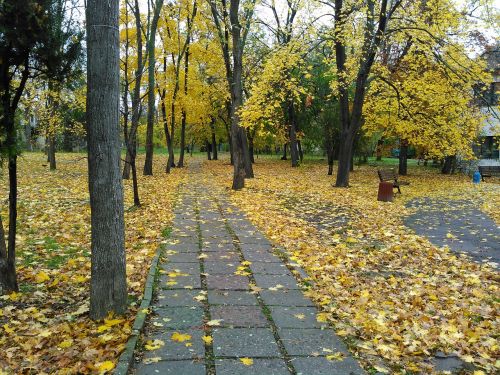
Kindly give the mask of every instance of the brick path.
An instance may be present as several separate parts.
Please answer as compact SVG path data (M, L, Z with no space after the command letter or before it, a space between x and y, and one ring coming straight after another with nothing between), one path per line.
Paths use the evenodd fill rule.
M309 299L304 296L295 278L279 257L274 254L272 244L225 198L198 184L195 172L186 186L186 192L176 210L171 240L175 243L167 245L164 260L160 264L158 299L153 308L143 344L161 346L154 350L144 350L144 355L132 371L137 374L228 375L250 374L269 375L295 374L300 375L335 375L364 374L362 369L333 330L316 322L317 310ZM253 363L246 366L241 360L251 359ZM181 341L176 341L176 332L181 335Z

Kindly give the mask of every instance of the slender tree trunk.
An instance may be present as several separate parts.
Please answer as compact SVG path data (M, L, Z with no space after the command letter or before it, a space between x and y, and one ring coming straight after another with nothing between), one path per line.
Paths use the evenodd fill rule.
M384 143L384 139L382 138L377 141L376 154L376 159L377 161L381 161L382 159L382 148Z
M444 174L451 174L454 172L456 161L456 156L454 155L450 156L445 157L445 161L441 171L443 175Z
M143 174L146 175L153 175L153 136L155 112L155 61L155 44L156 32L161 9L163 4L163 0L156 0L153 16L151 23L148 44L148 55L149 53L148 62L148 108L147 121L146 144L146 153Z
M282 155L281 160L288 160L287 157L287 153L288 143L285 143L283 147L283 157Z
M181 116L181 123L180 146L180 152L179 159L177 165L179 167L184 167L185 140L186 126L187 115L186 110L183 106ZM187 95L188 91L188 85L189 63L189 57L190 53L189 48L189 44L186 49L184 63L184 94Z
M297 142L296 126L295 111L294 107L293 102L289 101L288 106L288 118L290 125L289 130L290 146L291 162L292 167L299 167L299 158Z
M3 293L5 294L14 291L18 290L17 280L15 266L15 259L10 257L8 253L7 248L5 241L5 234L1 216L0 217L0 294Z
M212 160L211 155L211 146L207 139L205 139L205 145L207 156L207 160Z
M398 170L399 175L407 175L407 163L408 145L408 141L406 140L401 140L400 143L399 165L399 172Z
M250 131L250 130L247 129L247 136L249 145L249 149L250 159L252 163L255 163L254 152L254 138Z
M55 135L49 135L47 141L48 139L48 161L50 166L50 170L56 170L56 139Z
M191 157L193 156L194 144L194 140L191 141L190 151L190 155Z
M303 149L302 148L301 141L299 140L297 140L297 144L298 148L299 158L300 162L302 162L304 157Z
M333 167L334 161L333 154L334 156L333 148L330 147L327 151L328 165L328 175L332 175L333 173Z
M341 139L339 149L339 161L337 170L336 187L349 187L349 176L351 160L354 135L350 132L341 132Z
M89 185L91 216L91 272L90 295L90 316L94 319L102 319L110 312L121 314L125 313L127 302L123 191L120 169L120 147L119 104L120 98L119 75L119 0L100 1L96 0L88 0L86 11L87 45L87 112Z
M213 118L212 117L210 125L211 129L211 145L213 157L213 160L218 160L217 145L216 141L215 124L215 119Z

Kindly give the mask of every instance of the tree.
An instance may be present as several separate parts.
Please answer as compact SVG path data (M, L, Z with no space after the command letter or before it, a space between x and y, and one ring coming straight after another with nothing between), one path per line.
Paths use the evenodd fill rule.
M147 124L146 147L146 155L143 174L146 175L153 175L153 134L154 124L155 102L155 50L156 32L161 11L163 4L163 0L156 0L153 9L153 17L150 24L149 31L149 38L147 42L148 58L148 103Z
M1 99L0 120L0 148L2 159L6 159L8 167L9 181L9 209L8 246L0 246L0 283L2 291L6 292L18 289L15 270L15 254L17 219L17 157L19 152L15 119L15 114L26 86L28 79L39 76L44 76L48 79L62 80L70 74L81 53L80 45L82 34L72 25L67 31L73 36L67 39L67 43L61 46L60 40L54 31L53 18L54 11L59 4L57 0L5 0L0 3L0 95ZM5 240L2 235L0 242Z
M119 76L119 0L89 0L86 11L87 45L87 109L89 186L91 213L91 269L90 314L93 319L100 319L106 316L110 311L121 314L126 310L127 297L123 194L120 164L120 148L119 105L120 99Z
M212 15L216 28L225 66L227 83L231 96L230 107L232 152L234 168L232 188L238 190L244 187L244 178L253 178L253 170L251 162L246 134L246 130L240 125L240 115L239 110L243 103L243 89L242 82L243 60L243 53L251 22L253 15L255 4L255 0L250 0L245 3L242 10L240 0L230 0L229 7L227 7L226 0L221 0L220 5L214 0L210 0L210 4ZM231 35L231 46L229 39L229 35Z

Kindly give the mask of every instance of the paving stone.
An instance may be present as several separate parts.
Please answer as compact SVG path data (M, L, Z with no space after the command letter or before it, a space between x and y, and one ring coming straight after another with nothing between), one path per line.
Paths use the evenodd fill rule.
M179 262L173 263L169 262L167 263L162 263L160 266L160 270L162 270L169 273L172 272L188 274L194 275L200 272L200 266L198 261L198 263L188 262L183 263Z
M167 244L164 248L168 251L175 251L179 253L196 253L200 252L199 245L200 244L192 242L194 243L185 243Z
M187 253L182 253L166 254L166 258L168 263L195 263L199 265L199 263L200 259L198 258L199 254L194 252L191 252Z
M285 265L281 263L259 262L253 262L249 266L253 274L259 274L280 275L292 275Z
M240 255L239 253L235 251L230 251L232 252L209 252L203 253L205 257L204 260L205 262L212 261L232 263L239 263L240 261Z
M362 375L366 374L357 362L353 358L347 357L340 361L330 361L323 357L310 357L306 358L300 357L302 358L292 358L291 362L297 372L297 375Z
M184 330L176 331L170 330L172 331L166 331L148 336L144 340L145 345L150 340L161 340L165 344L158 349L149 351L147 350L144 351L144 358L160 357L164 360L172 360L204 358L205 354L205 346L201 336L204 336L204 330ZM175 332L190 335L192 339L181 342L173 341L171 338Z
M242 250L243 257L247 260L253 262L259 262L278 263L282 264L282 262L280 258L270 252L266 250L262 250L256 249L252 250L248 249L250 250Z
M158 292L158 301L155 305L159 307L173 307L186 306L190 307L195 306L201 306L200 302L193 298L201 294L199 290L186 290L188 289L180 290L168 290L160 289Z
M265 304L269 306L315 306L308 298L306 298L300 290L290 290L280 289L277 291L264 290L259 293Z
M246 366L238 359L218 359L215 361L216 371L216 375L289 375L290 373L283 359L262 359L254 358L252 366Z
M234 246L230 243L231 244L209 244L202 246L202 252L216 252L223 253L234 252L235 250Z
M205 375L206 371L204 361L200 360L196 361L190 360L182 360L178 361L161 361L156 363L148 364L141 363L137 365L137 368L135 372L136 375L156 375L160 374L185 375Z
M230 274L234 274L234 273L240 265L239 261L235 262L219 261L221 262L205 261L204 264L204 272L210 274L224 274L228 275Z
M213 330L213 348L215 357L278 357L280 354L273 335L270 329L262 328L218 328Z
M269 322L262 312L260 306L235 306L219 305L210 307L210 315L212 319L222 319L221 326L243 327L254 328L260 328L269 326Z
M195 275L189 275L183 274L176 277L168 277L168 275L162 275L159 280L159 284L160 288L167 289L201 289L201 280L199 274Z
M337 352L339 351L347 353L347 349L342 341L336 336L332 330L326 329L280 329L278 333L285 348L288 354L292 356L315 356L328 355L329 353L322 350L325 348Z
M259 304L255 295L245 291L219 290L208 290L208 300L209 304L214 305L239 305L254 306Z
M444 355L443 354L432 359L431 362L434 366L434 370L440 372L448 372L452 373L467 369L468 370L473 370L474 366L462 360L458 356Z
M316 318L318 310L314 307L297 307L275 306L270 306L271 314L273 321L278 328L321 328L321 324L317 322Z
M277 286L280 287L280 286L286 289L300 289L295 278L293 276L283 275L274 275L254 274L254 278L258 287L263 288L273 288Z
M154 322L160 323L164 326L158 329L162 330L167 329L177 329L198 328L202 328L203 322L204 310L199 307L164 307L162 308L156 308L154 311L155 315L150 319Z
M206 279L207 281L207 289L232 290L249 290L249 280L246 276L232 275L208 275Z

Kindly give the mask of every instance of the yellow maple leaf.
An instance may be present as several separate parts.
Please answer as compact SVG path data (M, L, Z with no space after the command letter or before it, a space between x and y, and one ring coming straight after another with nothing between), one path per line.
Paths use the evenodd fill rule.
M97 370L102 374L103 374L113 369L114 369L115 365L112 361L103 361L105 362L97 363L96 366Z
M35 278L35 282L38 283L42 283L50 279L50 278L44 271L40 271L40 272L36 274Z
M71 339L67 339L69 340L62 341L58 346L59 348L64 349L71 347L73 344L73 340Z
M342 361L344 358L344 353L340 352L335 352L337 353L331 354L326 356L326 359L330 361Z
M156 340L148 340L144 346L145 349L149 351L156 350L160 348L164 345L164 341L158 339Z
M303 314L296 314L293 316L297 318L297 319L301 320L305 319L305 315Z
M253 359L245 357L239 359L245 366L249 366L253 365Z
M8 333L14 333L14 329L9 326L8 324L4 324L3 326L4 330Z
M222 320L223 319L213 319L215 320L211 320L206 323L209 326L220 326L220 324Z
M210 336L202 336L202 340L207 344L211 344L213 342L213 338Z
M187 341L191 339L191 335L174 332L171 337L171 340L177 342L182 342Z
M125 319L105 319L104 322L106 326L111 327L119 324L125 321L123 320Z

